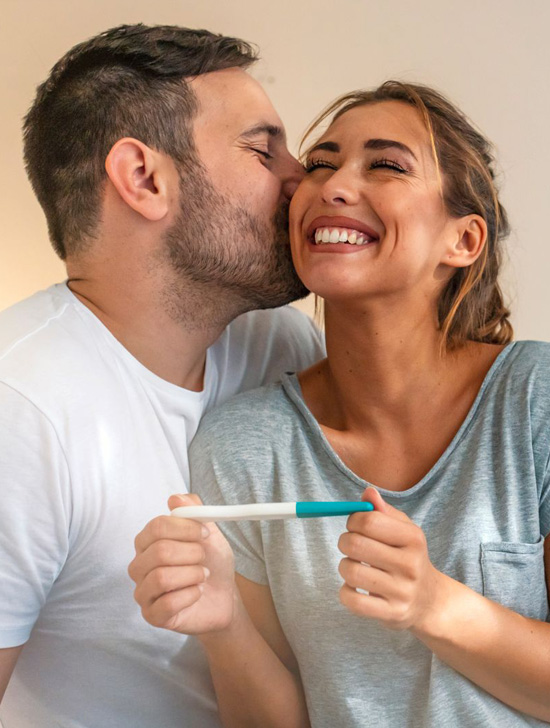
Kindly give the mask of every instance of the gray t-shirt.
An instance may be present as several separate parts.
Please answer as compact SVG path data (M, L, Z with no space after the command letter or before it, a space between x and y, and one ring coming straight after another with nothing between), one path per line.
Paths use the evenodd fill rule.
M340 588L338 538L345 528L345 518L331 518L222 524L235 553L237 571L250 580L269 585L282 626L299 663L312 724L316 728L355 727L398 728L548 725L511 709L449 667L408 632L389 631L375 621L354 616L338 603ZM527 616L548 621L548 605L543 562L543 539L550 531L550 344L520 341L507 346L493 364L466 419L443 455L419 483L401 493L379 489L386 501L405 512L426 534L430 556L435 567L481 594ZM273 501L358 500L368 483L355 475L334 452L303 400L296 376L286 376L282 383L239 396L205 417L190 450L192 487L210 504Z

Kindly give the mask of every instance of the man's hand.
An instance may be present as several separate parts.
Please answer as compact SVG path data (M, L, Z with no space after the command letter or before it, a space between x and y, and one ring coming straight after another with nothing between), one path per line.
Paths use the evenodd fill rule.
M204 524L191 520L168 516L160 516L149 522L135 539L136 556L129 566L128 573L136 584L134 596L142 610L143 616L151 625L187 634L201 634L223 629L229 625L233 618L236 595L233 554L228 543L214 523ZM171 510L179 506L202 504L197 495L171 496L168 503Z
M376 509L372 512L356 513L348 517L347 532L340 537L338 547L346 557L340 562L339 571L345 582L340 593L340 599L343 605L356 615L378 619L383 625L391 629L399 630L422 627L435 607L441 575L432 564L429 558L425 534L405 514L386 503L375 489L369 487L362 498L371 501ZM357 588L367 593L357 592Z

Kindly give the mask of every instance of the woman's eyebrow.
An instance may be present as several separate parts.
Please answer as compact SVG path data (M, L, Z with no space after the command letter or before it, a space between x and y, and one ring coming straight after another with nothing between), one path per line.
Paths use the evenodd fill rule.
M391 148L397 148L407 153L417 160L416 156L408 146L400 142L393 140L377 138L368 140L364 144L364 149L370 149L379 150ZM340 151L340 147L338 143L330 141L325 141L316 145L310 149L309 153L322 150L323 151L338 152Z
M339 152L340 148L338 144L334 142L327 141L317 144L309 150L309 153L320 150L327 151L335 152Z
M396 148L409 154L416 160L417 159L415 155L411 149L406 145L400 142L394 140L384 139L378 139L374 138L376 139L371 139L364 143L364 149L371 149L380 150L390 148Z

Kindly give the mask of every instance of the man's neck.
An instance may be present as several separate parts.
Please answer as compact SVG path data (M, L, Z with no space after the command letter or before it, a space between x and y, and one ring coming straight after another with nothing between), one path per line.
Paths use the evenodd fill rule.
M69 289L108 329L119 342L142 364L156 375L167 381L183 388L195 391L202 390L207 349L217 340L229 322L246 308L234 302L224 301L220 292L209 291L192 285L182 286L151 285L152 281L148 280L133 281L125 275L125 281L117 281L100 278L72 276L69 270Z

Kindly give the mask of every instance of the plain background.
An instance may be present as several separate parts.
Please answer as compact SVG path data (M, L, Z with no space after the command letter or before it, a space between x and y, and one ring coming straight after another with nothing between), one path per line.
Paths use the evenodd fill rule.
M550 1L542 0L320 0L98 0L89 2L58 0L1 0L2 42L0 46L0 74L2 170L0 192L0 309L64 277L64 268L49 246L44 218L26 178L22 161L21 120L32 101L37 84L44 80L51 66L75 43L120 23L179 24L239 36L259 44L263 61L252 73L263 83L286 124L291 150L296 151L301 133L315 114L337 95L355 88L375 86L389 77L426 83L443 91L466 112L496 145L503 198L513 227L503 288L511 305L517 338L550 339L549 296L550 249L546 227L549 204L550 152L548 134L550 115L550 41Z

